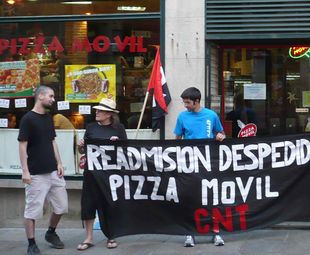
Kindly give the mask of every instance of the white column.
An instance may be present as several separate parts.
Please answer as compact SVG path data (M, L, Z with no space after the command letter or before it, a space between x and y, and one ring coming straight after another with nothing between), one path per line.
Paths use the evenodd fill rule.
M180 96L184 89L194 86L201 90L203 100L201 102L204 106L205 82L205 0L166 0L165 5L165 73L172 100L169 106L169 112L166 117L165 130L167 140L175 137L173 132L177 116L180 112L186 110L183 106Z

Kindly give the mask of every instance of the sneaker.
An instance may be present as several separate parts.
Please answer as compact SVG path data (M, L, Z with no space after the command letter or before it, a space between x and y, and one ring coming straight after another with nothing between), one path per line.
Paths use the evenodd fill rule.
M184 243L184 247L194 247L195 245L194 239L193 236L189 235L188 236L187 234L186 239Z
M31 244L33 245L28 246L27 253L27 255L41 255L41 253L39 249L36 244Z
M47 231L45 235L45 240L51 244L51 247L58 249L62 249L64 248L64 244L60 239L58 235L57 236L56 232L50 233Z
M224 245L224 241L220 235L214 235L213 238L213 240L212 240L215 246L223 246Z

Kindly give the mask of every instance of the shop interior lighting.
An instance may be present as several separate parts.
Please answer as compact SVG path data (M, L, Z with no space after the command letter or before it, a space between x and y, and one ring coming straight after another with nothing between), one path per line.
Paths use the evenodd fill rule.
M288 73L286 76L286 80L293 80L300 79L300 74L296 73Z
M61 4L65 4L78 5L87 5L92 4L92 1L72 1L68 2L64 1L65 2L61 2Z
M237 84L251 84L252 82L252 80L243 80L237 79L239 80L234 80L234 83Z
M117 9L119 11L145 11L146 9L146 7L138 6L118 6Z
M12 5L16 3L15 2L14 0L7 0L7 3Z

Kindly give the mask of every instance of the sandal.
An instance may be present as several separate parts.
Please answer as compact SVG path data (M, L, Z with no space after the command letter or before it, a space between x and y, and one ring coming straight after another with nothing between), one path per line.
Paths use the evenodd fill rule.
M84 243L80 243L77 247L77 250L82 251L86 250L94 246L94 244L85 242L82 242Z
M114 240L108 240L107 243L107 248L110 249L116 248L118 245L116 241Z

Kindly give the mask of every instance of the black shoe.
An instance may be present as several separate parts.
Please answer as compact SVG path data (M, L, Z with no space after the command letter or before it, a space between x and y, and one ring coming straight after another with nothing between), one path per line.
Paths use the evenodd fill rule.
M41 253L39 249L36 244L31 244L33 245L28 246L27 253L27 255L41 255Z
M57 236L56 232L50 233L47 231L45 235L45 240L51 244L51 247L58 249L62 249L64 248L64 244L60 239L58 235Z

